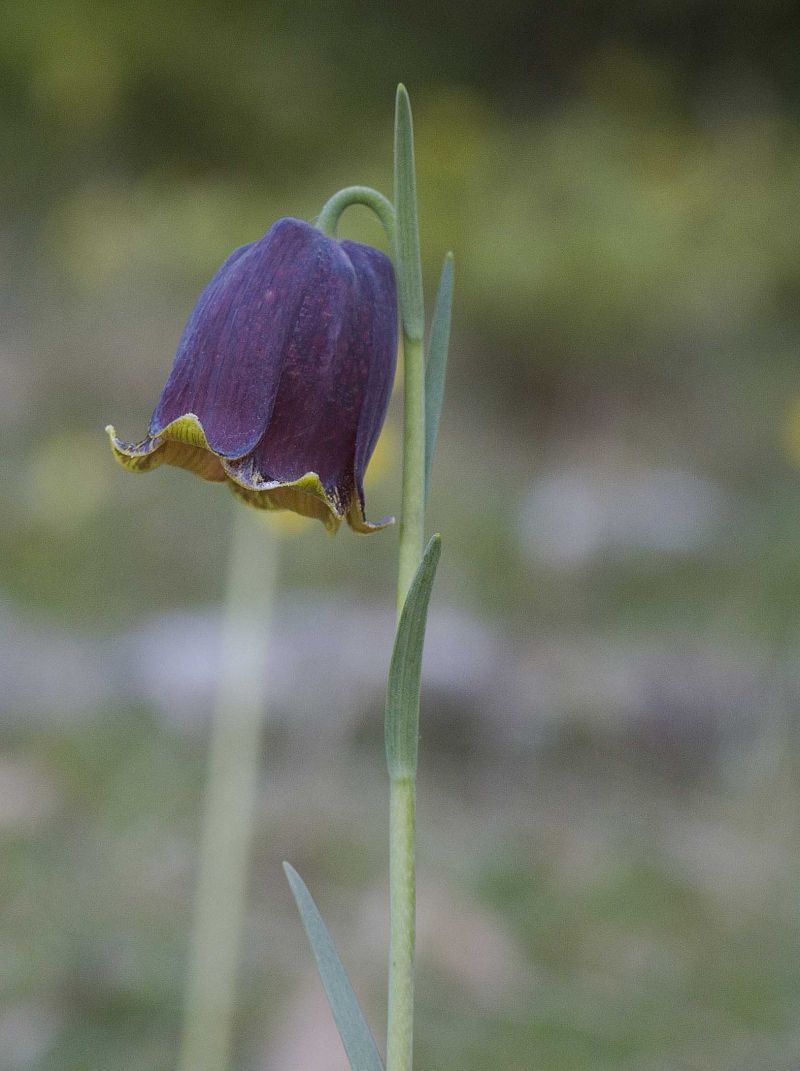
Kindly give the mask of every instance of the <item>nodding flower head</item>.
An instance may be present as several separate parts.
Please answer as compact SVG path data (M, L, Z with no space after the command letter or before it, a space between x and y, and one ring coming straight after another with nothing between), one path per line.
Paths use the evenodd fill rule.
M285 217L275 223L264 237L233 252L205 288L186 324L171 372L152 417L147 438L135 445L120 441L112 427L107 428L116 459L129 471L147 471L165 463L185 468L210 481L225 482L250 505L271 510L285 509L320 520L334 533L344 518L355 531L370 532L385 526L390 518L373 525L365 519L363 477L386 415L396 364L397 318L395 281L391 260L379 250L355 242L332 239L305 222Z

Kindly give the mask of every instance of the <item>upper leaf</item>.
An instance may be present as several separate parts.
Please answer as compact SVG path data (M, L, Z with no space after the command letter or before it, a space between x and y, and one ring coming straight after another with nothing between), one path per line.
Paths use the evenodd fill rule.
M416 774L418 745L419 701L422 657L429 601L441 550L441 536L436 534L429 542L407 595L400 618L394 645L388 680L385 716L385 731L387 764L391 779L413 778Z
M444 259L431 324L425 382L425 490L427 498L442 406L449 344L453 293L453 255L449 252Z

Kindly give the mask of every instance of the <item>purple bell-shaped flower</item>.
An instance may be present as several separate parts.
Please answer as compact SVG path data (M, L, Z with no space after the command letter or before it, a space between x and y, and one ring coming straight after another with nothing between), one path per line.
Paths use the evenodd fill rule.
M285 217L275 223L263 238L232 253L202 293L185 327L171 372L152 417L148 436L138 445L124 443L108 428L115 457L130 471L147 471L165 463L185 468L210 481L225 482L250 505L271 510L287 509L320 520L333 532L344 518L356 532L375 531L389 521L372 524L365 520L363 477L385 418L394 376L397 346L397 309L394 273L390 259L377 249L358 243L333 239L305 222Z

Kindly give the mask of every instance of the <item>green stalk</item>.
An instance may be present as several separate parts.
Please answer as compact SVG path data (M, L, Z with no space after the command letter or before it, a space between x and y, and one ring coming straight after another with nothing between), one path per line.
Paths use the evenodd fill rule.
M404 349L404 419L402 501L399 543L397 602L398 618L423 554L425 497L425 387L424 316L416 200L413 134L410 106L405 88L401 84L397 90L395 132L395 189L396 231L395 254ZM416 801L416 770L412 776L393 776L390 769L390 953L387 1043L387 1071L411 1071L413 1063L413 1018L416 897L415 849Z
M247 509L236 509L230 554L224 627L222 639L219 689L213 721L190 959L184 1027L178 1071L228 1071L231 1065L231 1040L236 1001L236 985L243 927L264 719L265 659L269 640L277 546L262 518Z
M426 479L425 351L424 340L425 322L417 210L412 118L409 99L404 86L397 87L394 156L394 207L381 193L364 186L352 186L335 193L324 206L317 220L317 228L330 237L335 237L339 217L352 204L366 205L377 215L386 232L394 262L402 327L404 363L404 421L401 512L400 519L397 592L398 622L424 552ZM416 889L415 856L416 760L412 766L389 764L390 788L390 952L386 1071L412 1071ZM415 755L418 711L418 693L396 713L391 733L413 738ZM395 749L387 718L387 756Z
M416 815L416 778L403 778L390 780L390 942L389 997L386 1071L411 1071L413 1064L414 956L415 951L416 907L415 837Z
M358 185L347 187L332 195L323 207L316 221L317 228L329 237L335 237L340 217L347 208L353 205L362 205L372 210L383 226L393 254L395 245L395 209L386 197L370 187Z
M425 541L425 370L424 344L421 339L414 339L403 333L404 369L404 421L402 487L402 503L400 520L397 607L398 619L410 586L422 557Z

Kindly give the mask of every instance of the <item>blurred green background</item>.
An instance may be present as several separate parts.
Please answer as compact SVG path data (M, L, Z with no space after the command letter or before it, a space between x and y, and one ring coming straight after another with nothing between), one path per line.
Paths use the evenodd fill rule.
M418 1067L449 1071L795 1071L800 1063L800 846L797 721L800 692L800 367L800 11L782 0L507 3L237 3L6 0L0 31L0 466L0 855L0 1066L6 1071L169 1071L177 1048L232 496L176 470L135 478L115 467L101 428L110 421L130 440L143 435L194 297L225 255L285 214L312 219L332 191L358 181L390 192L392 99L398 79L408 84L415 111L423 251L430 290L446 248L456 252L457 298L451 369L430 510L445 547L428 634L421 781ZM279 864L290 858L315 892L380 1036L386 956L386 802L379 714L392 633L394 532L367 539L274 521L281 566L237 1043L237 1067L249 1071L340 1071L345 1066ZM398 510L398 412L394 408L366 491L372 517ZM349 211L342 233L381 244L381 234L365 212Z

